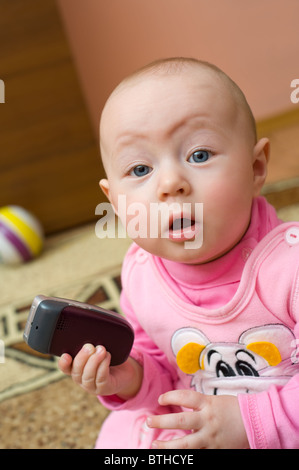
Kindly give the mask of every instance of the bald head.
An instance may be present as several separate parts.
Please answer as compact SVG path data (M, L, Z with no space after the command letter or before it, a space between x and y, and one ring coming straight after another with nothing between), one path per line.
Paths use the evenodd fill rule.
M208 62L192 58L178 57L158 60L146 65L124 79L114 90L108 99L104 108L103 113L110 100L112 99L126 87L134 86L138 82L152 76L163 77L178 75L188 73L208 73L218 84L219 95L215 87L215 99L221 99L221 88L225 88L230 95L233 102L236 107L241 113L246 122L249 134L255 144L257 140L256 127L256 123L251 109L244 94L237 84L224 72L216 66Z

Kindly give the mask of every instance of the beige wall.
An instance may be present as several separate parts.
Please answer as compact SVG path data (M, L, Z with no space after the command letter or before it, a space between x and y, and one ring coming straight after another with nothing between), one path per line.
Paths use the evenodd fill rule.
M57 0L68 35L96 134L100 112L104 102L115 85L127 74L148 62L161 57L182 55L196 57L213 62L229 74L241 87L245 93L257 119L265 118L295 108L290 99L292 79L299 78L299 0L118 0Z

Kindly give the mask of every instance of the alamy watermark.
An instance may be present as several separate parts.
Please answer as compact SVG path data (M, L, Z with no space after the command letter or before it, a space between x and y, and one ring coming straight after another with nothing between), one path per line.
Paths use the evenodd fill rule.
M5 103L5 85L3 80L1 78L0 80L0 103Z
M126 238L127 234L131 239L142 238L168 238L174 241L183 242L186 249L196 249L201 247L203 242L203 203L186 203L180 204L175 202L170 204L164 203L153 203L145 204L138 202L127 204L127 200L125 195L119 195L117 207L118 215L122 223L116 227L113 206L109 203L101 203L96 207L95 214L103 217L96 224L95 231L97 238Z
M295 104L299 103L299 79L292 79L290 87L295 89L291 92L290 98L292 103Z

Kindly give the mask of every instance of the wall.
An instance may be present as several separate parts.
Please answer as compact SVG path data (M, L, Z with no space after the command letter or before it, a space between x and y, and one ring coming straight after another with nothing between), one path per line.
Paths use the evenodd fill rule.
M105 100L116 84L127 74L148 62L161 57L182 55L196 57L213 62L229 74L241 87L245 93L257 119L261 119L284 112L293 106L290 100L290 82L299 76L298 62L299 52L298 30L299 4L298 0L102 0L57 0L66 28L96 135L98 130L98 122L101 109Z

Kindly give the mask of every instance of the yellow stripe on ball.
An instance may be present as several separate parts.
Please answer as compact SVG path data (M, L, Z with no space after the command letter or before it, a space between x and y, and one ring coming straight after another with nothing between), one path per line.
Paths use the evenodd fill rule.
M4 217L9 224L9 225L15 232L17 229L18 234L28 246L30 250L35 256L39 254L42 248L43 241L40 235L31 227L8 207L2 207L1 210L0 215Z

